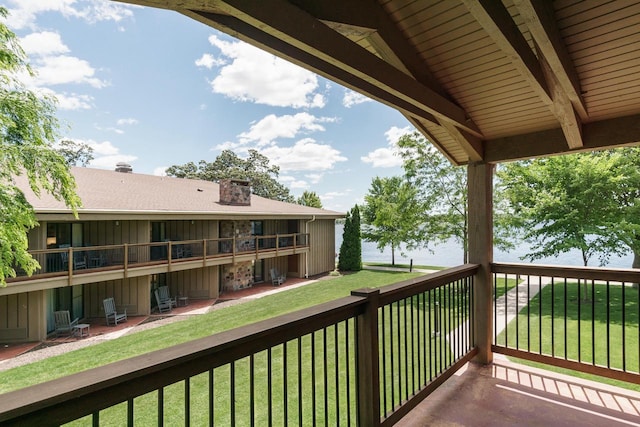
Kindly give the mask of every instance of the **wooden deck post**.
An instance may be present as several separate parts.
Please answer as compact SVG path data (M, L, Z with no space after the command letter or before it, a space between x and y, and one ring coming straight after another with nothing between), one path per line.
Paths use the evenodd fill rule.
M357 375L358 391L358 425L367 426L380 426L380 397L379 364L378 321L378 311L379 289L366 288L352 291L350 295L364 297L368 299L364 313L357 318L357 347L358 369Z
M481 265L475 277L474 332L475 343L479 351L475 361L486 364L493 362L493 356L491 348L492 342L492 278L490 265L493 261L493 178L494 164L476 163L468 165L468 185L469 257L468 262Z

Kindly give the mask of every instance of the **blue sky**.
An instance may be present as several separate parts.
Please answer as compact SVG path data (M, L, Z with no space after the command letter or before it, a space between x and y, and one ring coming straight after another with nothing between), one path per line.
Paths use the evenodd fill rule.
M92 145L95 158L90 167L113 169L118 161L129 162L136 173L159 174L168 166L202 160L213 161L222 149L228 148L243 156L254 147L280 167L280 179L297 198L305 190L316 191L326 208L344 212L362 201L373 177L402 174L400 159L393 154L398 137L412 129L400 113L175 12L131 6L109 1L87 0L9 0L4 3L10 13L7 24L19 37L38 77L24 79L29 88L57 96L62 137Z

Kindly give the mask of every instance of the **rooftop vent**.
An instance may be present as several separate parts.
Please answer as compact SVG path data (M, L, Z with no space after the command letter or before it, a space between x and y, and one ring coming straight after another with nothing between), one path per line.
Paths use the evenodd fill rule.
M220 193L220 203L226 205L249 206L251 205L251 194L249 181L229 179L224 179L219 181Z
M118 162L116 165L115 171L119 172L128 173L132 173L132 166L124 162Z

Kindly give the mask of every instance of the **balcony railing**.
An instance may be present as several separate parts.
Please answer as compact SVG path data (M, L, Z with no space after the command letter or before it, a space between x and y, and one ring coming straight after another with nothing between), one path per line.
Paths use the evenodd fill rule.
M227 259L234 261L235 257L244 255L272 253L277 257L281 251L309 248L309 235L304 233L294 233L281 235L175 241L81 247L73 247L28 251L39 263L41 268L35 271L32 276L27 276L24 271L17 270L17 277L6 281L13 282L29 279L69 276L70 281L74 276L92 272L118 270L124 270L126 278L128 269L157 265L169 265L186 261L221 259Z
M640 384L640 330L639 326L640 308L640 270L560 267L513 264L493 264L492 269L494 276L494 326L493 351L512 356L634 383Z
M379 289L366 289L352 292L351 296L296 312L27 388L4 394L0 400L0 424L43 425L60 424L76 420L97 425L102 421L117 425L234 425L238 423L252 425L391 425L415 406L476 353L473 338L473 276L478 270L477 265L465 265Z

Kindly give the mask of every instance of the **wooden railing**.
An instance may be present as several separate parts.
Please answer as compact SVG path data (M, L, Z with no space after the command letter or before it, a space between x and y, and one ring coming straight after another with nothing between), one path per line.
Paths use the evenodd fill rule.
M640 270L541 266L518 264L493 264L492 269L494 276L494 326L493 351L499 353L547 364L640 384L640 303Z
M465 265L382 288L353 291L351 296L271 319L2 395L0 399L0 425L56 425L76 420L97 425L102 421L116 425L234 425L238 423L253 425L392 425L476 353L473 342L473 276L479 268L475 265Z
M177 263L187 261L219 259L224 258L233 261L236 256L251 254L257 255L272 252L276 257L282 251L309 247L309 235L304 233L295 233L269 236L257 236L195 240L155 242L99 246L73 247L28 251L39 263L41 268L34 272L32 276L27 276L24 271L17 271L17 277L8 279L8 283L30 279L66 276L71 280L74 276L90 272L117 270L125 270L125 274L130 269L145 266Z

